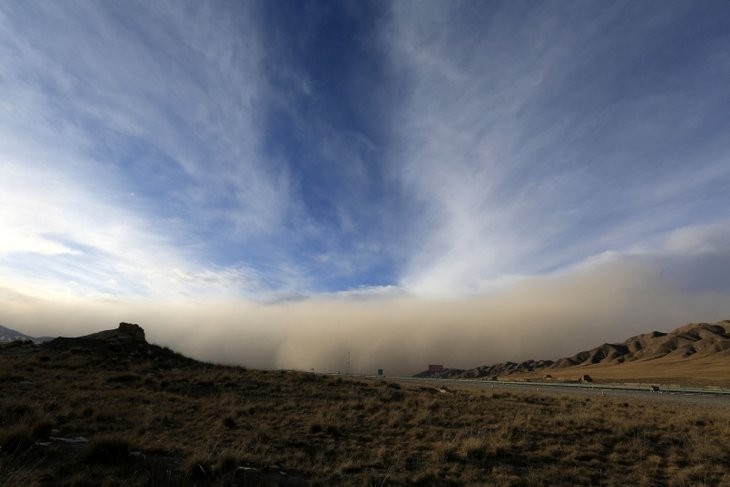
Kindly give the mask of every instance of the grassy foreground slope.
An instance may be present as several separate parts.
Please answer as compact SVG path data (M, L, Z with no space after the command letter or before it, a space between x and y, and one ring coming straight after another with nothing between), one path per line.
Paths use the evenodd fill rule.
M133 328L96 334L84 339L65 339L40 346L28 343L2 346L0 358L0 485L531 485L727 485L730 481L730 410L620 401L606 397L576 398L555 395L466 390L443 392L424 387L407 388L398 384L284 371L256 371L200 363L148 343Z

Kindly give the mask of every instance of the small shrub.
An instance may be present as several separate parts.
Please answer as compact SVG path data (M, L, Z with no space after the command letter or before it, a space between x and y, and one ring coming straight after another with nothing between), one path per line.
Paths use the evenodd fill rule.
M203 480L211 478L213 476L214 470L212 464L208 458L196 457L191 457L186 463L187 467L186 470L191 477L196 480Z
M487 442L482 438L471 437L463 440L460 448L465 458L470 461L480 461L487 457Z
M341 431L339 427L337 425L329 424L325 429L326 432L330 435L334 437L336 437L340 436L342 432Z
M28 449L34 444L30 429L24 426L18 426L9 430L0 437L0 451L4 454L9 454L13 455Z
M14 404L7 407L6 410L5 416L17 420L34 416L34 410L31 406L27 404L22 403L20 404Z
M361 472L363 468L362 465L353 459L347 459L340 465L339 465L337 469L340 474L344 475L348 475L356 473Z
M218 464L218 470L223 473L227 473L235 470L239 465L239 459L234 455L230 453L227 453L222 455L219 459Z
M91 445L87 457L88 463L109 464L116 464L126 462L129 458L129 452L130 446L128 441L123 438L115 436L103 436L95 439Z
M106 381L108 383L122 383L127 384L139 381L141 377L135 374L120 374L108 378Z
M59 404L54 401L50 401L52 402L47 403L44 408L45 412L51 413L52 412L58 411L60 408Z
M34 425L32 432L32 437L35 439L48 439L52 431L54 424L49 420L42 420Z
M433 447L433 458L436 463L453 462L459 461L459 456L457 452L456 446L451 442L437 442Z
M384 402L396 402L401 401L405 397L403 392L399 390L389 390L381 395L381 400Z

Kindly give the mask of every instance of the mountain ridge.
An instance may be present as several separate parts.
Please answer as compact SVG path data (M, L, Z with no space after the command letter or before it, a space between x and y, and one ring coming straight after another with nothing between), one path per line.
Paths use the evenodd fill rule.
M9 343L15 341L31 341L35 343L41 343L50 339L49 337L35 337L21 333L16 330L0 325L0 343Z
M418 373L416 377L460 378L497 378L501 376L511 376L544 373L545 377L563 369L571 370L593 366L619 366L632 363L648 363L653 361L678 363L694 361L701 359L730 356L730 319L713 323L700 322L683 325L669 332L652 331L630 337L622 342L614 343L604 343L596 347L554 360L529 360L518 363L512 362L505 362L489 365L484 365L469 369L445 369L440 373L426 371Z

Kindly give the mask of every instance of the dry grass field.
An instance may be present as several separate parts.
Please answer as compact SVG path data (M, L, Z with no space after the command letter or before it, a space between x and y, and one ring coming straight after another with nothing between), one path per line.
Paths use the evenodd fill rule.
M256 371L198 363L157 346L123 341L53 349L29 344L3 346L0 355L0 486L51 485L503 485L730 485L730 410L641 402L626 402L606 397L580 398L546 394L466 390L441 391L421 386L409 387L390 382L282 371Z
M598 382L613 383L652 383L665 385L697 386L730 388L730 356L714 354L706 357L699 357L689 360L678 357L670 357L617 364L596 364L552 369L535 373L517 374L504 378L509 380L532 379L542 379L547 372L556 380L572 381L585 374L589 375Z

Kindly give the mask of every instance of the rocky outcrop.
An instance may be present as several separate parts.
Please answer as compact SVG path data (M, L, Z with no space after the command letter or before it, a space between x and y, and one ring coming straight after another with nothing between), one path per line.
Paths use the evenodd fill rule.
M141 328L138 324L134 324L122 322L123 323L119 323L118 332L128 335L137 340L146 341L145 337L145 333L142 327Z
M79 337L59 337L50 341L45 344L46 347L54 349L70 349L75 347L86 348L97 348L108 347L130 349L140 349L144 348L148 345L145 338L145 333L142 327L136 324L127 323L121 322L117 329L107 330Z
M121 322L117 328L78 337L60 337L38 346L40 351L46 353L55 360L60 360L68 356L76 356L88 366L99 367L111 369L118 369L121 364L148 363L152 369L157 370L194 366L203 366L199 362L174 352L168 348L148 343L145 337L145 330L137 324Z

